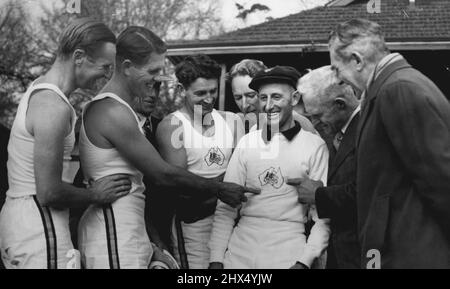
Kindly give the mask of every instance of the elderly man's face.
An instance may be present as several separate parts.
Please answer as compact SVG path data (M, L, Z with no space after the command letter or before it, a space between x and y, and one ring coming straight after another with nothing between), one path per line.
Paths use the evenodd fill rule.
M338 91L329 92L337 95L330 95L326 97L317 97L317 92L312 89L303 89L301 85L299 87L299 92L302 94L304 114L309 117L315 128L322 136L333 136L344 126L348 119L348 112L339 108L336 102L336 98L339 97Z
M332 69L336 72L337 77L344 82L352 86L357 89L364 90L364 87L359 87L361 86L357 80L360 73L357 68L353 60L347 61L343 60L336 52L337 44L338 40L333 40L330 46L330 57L331 65Z

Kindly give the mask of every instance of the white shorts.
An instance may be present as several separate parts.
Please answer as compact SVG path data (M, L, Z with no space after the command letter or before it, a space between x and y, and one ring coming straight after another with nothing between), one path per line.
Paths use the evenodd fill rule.
M3 263L7 269L66 269L73 261L73 257L69 254L74 251L70 236L69 223L69 210L58 210L40 206L35 195L18 198L7 198L0 215L0 248Z
M187 259L189 269L208 269L210 257L210 250L208 245L211 235L214 216L213 215L191 224L187 224L181 221L181 230L177 230L176 219L174 217L172 232L172 239L174 252L174 256L178 263L182 264L181 260L182 256Z
M118 200L112 205L102 207L94 206L90 206L84 214L80 221L78 231L78 241L81 254L81 259L83 264L86 269L148 269L153 254L153 250L147 234L144 217L145 203L145 199L131 195L129 195Z
M224 269L288 269L295 264L302 254L305 247L306 239L304 232L304 227L302 223L282 221L272 221L264 218L242 217L234 229L229 242L227 251L225 252Z

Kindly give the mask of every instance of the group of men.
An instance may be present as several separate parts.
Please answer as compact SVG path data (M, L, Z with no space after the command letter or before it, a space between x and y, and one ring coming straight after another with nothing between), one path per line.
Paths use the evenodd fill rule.
M351 20L338 25L331 34L329 41L331 65L313 70L303 76L294 68L286 66L267 67L254 61L255 73L241 73L233 67L230 73L234 97L241 111L239 115L214 109L219 90L220 66L206 55L189 56L176 66L177 85L184 98L183 106L160 121L152 117L162 83L171 79L162 74L167 47L160 38L144 27L129 26L117 38L104 24L88 19L80 19L69 25L62 34L56 60L50 71L35 81L22 98L12 130L8 148L9 191L0 216L0 254L6 268L167 268L203 269L332 268L368 268L372 261L368 252L379 251L378 268L450 268L450 103L428 78L412 68L400 54L388 52L380 25L364 19ZM75 113L67 98L74 89L87 87L110 72L112 65L115 71L107 84L83 110L79 140L82 174L87 183L85 188L75 188L64 164L74 145ZM69 225L69 208L85 207L78 225L77 248L73 247ZM246 126L252 114L258 121ZM75 248L82 254L78 261Z

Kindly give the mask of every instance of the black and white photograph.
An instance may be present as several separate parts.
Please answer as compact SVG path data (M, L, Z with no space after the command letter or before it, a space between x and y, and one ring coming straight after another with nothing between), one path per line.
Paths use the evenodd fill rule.
M271 288L286 276L301 276L298 270L375 269L450 269L450 0L0 0L0 269L2 277L11 269L132 269L149 270L176 288Z

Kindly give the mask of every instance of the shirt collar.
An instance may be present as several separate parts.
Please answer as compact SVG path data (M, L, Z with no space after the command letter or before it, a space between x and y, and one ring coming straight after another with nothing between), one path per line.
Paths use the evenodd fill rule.
M342 134L345 134L347 129L348 129L349 126L354 117L359 113L361 109L361 105L358 105L358 106L354 111L351 116L348 120L347 122L341 130Z
M143 115L139 113L136 113L138 117L139 121L139 126L142 127L144 126L142 125L144 125L146 121L146 117Z
M402 55L398 53L392 53L382 58L382 59L376 66L373 72L366 85L367 89L368 89L371 84L376 80L384 69L391 63L399 61L403 59Z
M374 70L368 80L366 84L366 88L361 95L361 102L363 105L367 96L367 91L372 83L376 80L384 69L390 64L401 60L404 59L402 55L398 53L391 53L383 58L376 66Z
M301 131L301 125L296 121L294 121L294 125L293 127L281 132L280 132L288 141L292 141L297 134ZM263 130L262 136L264 140L264 136L266 133L267 135L267 140L270 142L273 136L271 134L267 134L267 132L267 129L263 129L262 132Z

